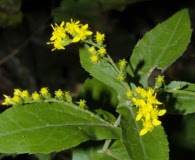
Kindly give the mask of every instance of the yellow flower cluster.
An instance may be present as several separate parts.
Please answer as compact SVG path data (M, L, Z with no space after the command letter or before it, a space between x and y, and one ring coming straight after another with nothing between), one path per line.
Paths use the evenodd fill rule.
M105 35L100 33L101 32L96 32L95 39L93 43L91 36L93 33L92 31L88 30L88 24L82 25L84 24L80 24L80 21L73 21L71 18L71 21L66 23L63 21L59 26L58 24L52 25L51 26L53 29L52 35L50 39L50 42L47 42L47 44L51 44L55 47L51 50L53 51L57 49L59 50L64 49L66 48L64 47L72 43L80 42L86 42L86 44L90 44L88 46L88 50L91 54L90 58L91 62L95 63L97 62L106 55L107 52L104 44L103 43L105 39Z
M49 42L46 44L50 44L54 45L54 49L53 47L52 51L56 49L60 50L61 49L65 49L65 46L69 45L69 44L85 40L88 36L92 35L93 32L88 30L88 24L83 25L79 23L81 22L80 21L76 21L76 22L71 19L71 21L66 23L66 25L64 21L59 25L55 24L55 26L53 25L50 26L53 28L53 32Z
M42 87L39 92L36 91L34 92L30 95L28 91L26 90L14 89L14 92L13 97L12 97L5 95L4 94L5 99L2 105L19 105L31 103L40 102L62 102L60 101L72 102L72 98L69 92L67 91L62 91L61 89L57 90L54 93L55 95L56 96L52 97L47 87ZM83 106L80 107L83 108Z
M93 46L92 46L88 49L91 54L91 62L95 63L99 61L99 59L105 56L106 55L106 51L105 46L103 43L105 38L105 35L100 33L101 32L96 32L95 38L96 44L95 42L96 49L93 44Z
M158 101L156 97L156 93L154 89L150 88L147 90L144 89L140 87L136 87L134 91L129 90L129 91L126 92L126 96L131 99L131 100L136 107L138 108L138 112L136 117L136 121L140 121L141 120L143 125L143 129L139 133L141 136L145 134L149 131L152 131L153 128L161 124L161 122L158 118L158 117L163 115L167 112L166 111L165 109L158 109L158 105L161 105L162 103Z
M119 81L124 81L126 76L125 77L126 71L127 61L124 59L120 59L122 60L119 60L118 64L119 68L119 72L120 72L117 77L117 79L121 80Z

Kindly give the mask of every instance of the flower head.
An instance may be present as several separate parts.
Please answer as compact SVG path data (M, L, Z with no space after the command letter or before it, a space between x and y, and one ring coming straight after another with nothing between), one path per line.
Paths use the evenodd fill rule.
M161 88L159 87L163 86L164 82L164 76L158 76L157 78L156 76L155 88Z
M53 44L54 46L55 47L51 50L53 51L57 49L60 50L65 49L65 47L64 47L62 39L56 39L56 40L52 42L48 42L47 44Z
M51 96L47 87L43 87L42 89L41 87L40 94L41 96L47 99L51 97Z
M156 82L159 83L163 83L164 81L164 76L159 76L156 78Z
M42 87L40 91L41 95L45 95L49 93L48 88L47 87L43 87L43 89Z
M140 132L141 137L142 136L144 135L149 131L153 131L151 130L155 127L154 126L151 122L152 121L143 121L143 128Z
M35 93L32 93L32 99L35 101L40 101L41 99L40 100L40 96L37 92L33 92Z
M132 95L132 92L133 91L129 90L126 92L126 95L129 99Z
M63 96L64 94L61 89L57 89L59 90L55 91L55 97L59 99L63 99Z
M72 35L73 37L76 33L76 31L78 28L79 30L80 24L81 26L80 21L73 21L73 19L71 19L71 21L66 23L66 29L65 27L66 32Z
M86 25L81 25L80 29L79 27L77 28L75 28L75 35L73 35L72 43L73 42L77 42L81 40L85 40L87 37L88 36L92 35L93 32L89 31L88 28L88 24L84 24Z
M79 103L79 107L83 109L86 108L86 101L81 99L80 100L78 103Z
M125 77L121 72L117 77L118 80L123 81L124 81Z
M95 63L99 61L99 59L98 55L94 54L96 55L92 55L91 58L90 56L91 62Z
M56 23L55 26L51 25L51 26L53 29L52 35L50 39L50 42L47 42L47 44L53 44L54 46L55 47L51 50L54 51L55 49L62 50L60 49L65 49L64 45L65 46L69 44L70 44L70 40L68 35L67 35L65 26L63 25L65 24L64 21L60 24L60 25L59 27Z
M20 96L23 98L28 98L29 96L29 94L27 90L24 90L22 91Z
M104 56L106 53L106 49L102 47L99 49L99 52L100 56Z
M66 36L65 28L64 25L64 21L62 21L59 27L56 23L55 26L51 25L51 26L53 29L52 37L50 39L51 41L56 39L63 38Z
M65 46L69 45L69 44L77 42L82 41L88 38L88 36L89 36L93 34L93 32L88 29L88 24L82 25L84 24L80 24L80 21L73 21L71 18L71 21L66 23L66 25L64 21L59 25L58 24L52 25L51 26L53 30L52 35L50 39L50 42L47 42L47 44L51 44L55 47L51 50L53 51L57 49L60 50L64 50L65 48Z
M137 107L138 111L136 118L136 121L140 121L141 120L143 125L143 129L140 131L140 135L142 136L153 129L156 125L157 126L161 124L161 122L158 118L158 117L163 115L167 112L166 111L165 109L158 109L158 105L159 105L163 104L157 100L159 99L156 98L156 93L154 89L150 88L146 90L145 89L140 87L136 87L134 91L132 91L132 95L130 91L126 92L126 94L130 99L131 97L132 101L136 107Z
M96 41L99 46L102 46L103 42L105 38L105 35L100 33L101 32L96 32Z
M18 95L14 95L14 98L13 96L12 100L15 104L19 104L23 102L22 101L21 99Z
M124 59L120 60L119 61L119 68L120 70L124 70L126 67L127 61Z
M14 95L18 95L17 96L21 95L22 91L19 89L14 89Z
M3 95L5 98L4 103L3 101L2 105L11 105L12 103L12 98L10 96L4 95Z

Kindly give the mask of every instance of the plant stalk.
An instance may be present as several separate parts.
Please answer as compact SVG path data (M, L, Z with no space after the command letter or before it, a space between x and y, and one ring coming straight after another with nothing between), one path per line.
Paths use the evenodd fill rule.
M105 152L103 153L107 152L108 149L110 145L111 141L112 140L106 140L101 151L101 152ZM121 117L120 114L114 124L114 127L117 127L118 126L120 122Z

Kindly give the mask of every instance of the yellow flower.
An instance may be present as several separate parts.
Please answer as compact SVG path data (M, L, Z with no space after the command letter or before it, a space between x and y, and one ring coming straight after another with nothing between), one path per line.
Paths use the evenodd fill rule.
M152 130L154 128L153 124L149 121L144 121L143 124L144 128L140 131L140 135L142 136L146 134L147 132Z
M155 87L156 88L160 88L164 83L164 76L159 76L156 78Z
M99 58L98 55L92 55L90 58L92 63L93 61L94 63L98 62Z
M25 91L22 91L21 96L23 98L28 98L29 96L29 94L27 90L23 90Z
M51 96L47 87L42 87L44 88L41 88L40 92L41 96L47 99L51 97Z
M164 83L164 76L158 76L156 79L156 83Z
M157 119L154 119L152 120L152 124L155 126L157 126L161 124L161 121L156 118Z
M92 35L92 32L88 30L88 24L86 24L83 26L82 24L81 28L75 28L76 34L77 35L73 35L74 39L73 37L72 42L77 42L81 40L84 40L88 37L86 36Z
M126 95L129 99L132 95L132 92L133 91L129 90L126 92Z
M125 77L121 72L117 77L118 80L123 81L124 81Z
M139 95L143 90L144 89L140 87L136 87L135 90Z
M163 109L158 112L158 116L162 116L167 112L165 111L167 110Z
M14 96L12 99L14 103L15 101L16 104L20 104L21 102L21 98L19 96L15 95Z
M52 37L49 39L52 41L56 39L61 39L66 37L66 31L64 25L64 21L62 21L62 22L59 27L56 23L55 26L51 25L51 26L53 29Z
M4 103L3 101L2 105L11 105L12 103L12 98L10 96L4 95L3 95L5 98Z
M73 37L76 33L76 30L79 29L80 25L80 23L79 25L80 21L76 21L76 22L72 20L74 19L71 19L71 22L67 22L66 24L66 28L65 29L67 32L68 33L72 35Z
M140 87L136 87L135 92L136 90L137 95L144 99L147 95L147 91Z
M51 25L51 26L53 29L52 35L50 39L50 42L47 42L47 44L51 44L55 47L51 50L54 51L55 49L62 50L60 49L65 49L65 47L63 47L71 43L69 36L66 33L66 28L64 26L64 20L60 25L59 27L56 23L55 26Z
M141 136L145 134L149 131L152 131L153 128L161 124L161 122L162 121L158 120L158 116L161 116L165 114L166 112L166 110L164 109L160 110L158 109L158 105L162 104L161 101L160 103L156 97L156 93L154 89L150 88L148 90L144 90L146 89L140 87L136 87L134 93L133 92L131 96L129 96L134 104L138 109L138 112L136 116L136 121L140 121L141 120L143 125L143 129L139 132Z
M32 93L32 98L33 100L38 101L40 100L40 96L37 92L33 92L35 93Z
M41 95L45 95L49 93L48 88L47 87L43 87L43 89L42 87L40 91Z
M145 104L145 101L144 100L133 97L132 100L135 105L139 107L140 105L141 107L142 102L141 102L142 100Z
M55 49L62 50L66 48L63 46L63 42L62 39L56 39L56 40L52 42L48 42L47 44L53 44L54 45L54 49L53 47L52 51L57 50Z
M88 30L88 24L83 25L78 21L76 21L76 22L71 19L71 21L66 23L66 26L64 20L60 25L54 24L56 25L51 25L51 26L53 29L52 35L50 39L50 42L47 42L47 44L51 44L55 47L51 50L53 51L57 49L60 50L61 50L65 49L65 45L66 46L73 42L73 43L84 40L89 36L92 35L92 32ZM70 36L74 37L72 38L74 39L70 39Z
M71 22L67 22L66 25L66 31L73 36L72 42L75 42L73 43L80 41L80 40L84 40L88 37L86 36L92 35L92 32L88 30L88 24L83 25L79 23L81 22L77 21L76 22L71 19Z
M55 91L55 96L58 98L62 98L63 97L63 93L61 89L57 89L59 90Z
M102 46L103 42L105 38L105 35L100 33L100 32L97 31L96 34L96 41L99 46Z
M86 109L86 101L81 99L80 99L79 103L79 107L84 109L85 107Z
M22 92L20 89L14 89L14 95L16 95L20 96Z
M99 49L99 53L102 57L103 56L106 54L106 49L102 47Z
M120 70L124 70L126 67L127 61L124 59L120 60L119 61L119 68Z

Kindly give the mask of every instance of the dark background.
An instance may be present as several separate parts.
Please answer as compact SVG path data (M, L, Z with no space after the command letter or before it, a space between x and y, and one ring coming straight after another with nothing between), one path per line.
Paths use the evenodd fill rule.
M91 30L105 33L106 37L107 50L114 60L129 57L132 51L134 46L141 37L148 31L180 10L185 8L189 8L192 29L195 29L195 1L191 0L180 0L176 1L172 0L128 0L124 1L114 0L105 1L101 0L94 0L93 3L89 0L6 0L0 0L0 95L1 103L3 100L3 94L12 95L14 88L27 89L32 92L46 86L52 91L60 88L64 90L70 90L73 97L78 91L87 75L80 65L78 53L79 46L75 44L67 47L65 51L51 51L52 46L47 45L52 32L51 23L59 23L63 20L68 21L72 18L89 24ZM170 144L170 160L177 160L184 159L193 160L195 156L195 148L190 146L194 146L194 139L190 145L183 144L187 142L181 140L184 135L183 131L185 124L184 117L177 115L172 116L166 115L163 120L163 124ZM164 72L167 81L175 80L186 81L195 83L195 37L193 32L190 44L182 57L180 58ZM32 155L23 155L11 157L8 155L2 159L37 159ZM54 154L53 159L67 159L66 152Z

